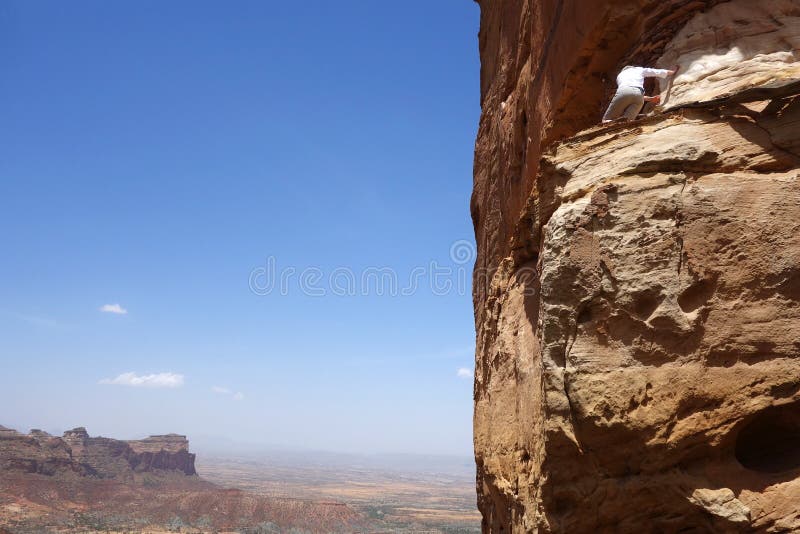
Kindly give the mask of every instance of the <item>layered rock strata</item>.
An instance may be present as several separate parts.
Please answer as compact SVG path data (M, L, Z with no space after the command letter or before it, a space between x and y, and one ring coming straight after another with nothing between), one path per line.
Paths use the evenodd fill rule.
M195 455L189 452L187 437L174 434L154 436L142 440L124 441L101 437L90 437L82 426L64 433L63 437L56 437L36 429L25 435L1 426L0 431L0 470L7 472L20 472L53 475L71 472L81 475L103 478L128 478L137 472L174 472L184 475L196 475L194 463Z
M479 251L473 283L476 325L475 426L478 497L485 532L800 532L800 131L800 2L789 0L746 1L567 1L481 0L481 116L476 149L472 211ZM648 84L648 90L662 93L663 105L636 121L596 127L611 93L616 72L629 63L680 67L679 75L663 86Z

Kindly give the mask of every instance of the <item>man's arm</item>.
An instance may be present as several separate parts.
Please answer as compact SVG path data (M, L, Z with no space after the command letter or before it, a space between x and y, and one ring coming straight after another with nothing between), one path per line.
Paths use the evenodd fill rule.
M661 69L649 68L646 67L642 69L643 76L647 77L651 77L666 78L675 74L677 68L674 70Z

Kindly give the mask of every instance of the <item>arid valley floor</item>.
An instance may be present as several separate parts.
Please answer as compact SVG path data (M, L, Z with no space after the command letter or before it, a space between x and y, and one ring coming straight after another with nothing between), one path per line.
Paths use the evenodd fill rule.
M402 458L392 462L388 459L340 455L325 455L315 460L313 454L291 455L276 453L242 456L198 455L197 472L204 478L221 486L241 489L249 492L277 497L344 502L367 517L371 523L390 532L434 532L463 533L480 532L480 516L476 508L473 467L467 459L462 462L447 458Z
M83 426L56 435L33 428L28 434L0 426L0 534L111 532L180 532L184 533L227 532L254 534L289 532L293 534L412 532L463 533L480 531L480 518L475 501L472 459L467 458L405 455L354 455L313 451L291 452L259 448L201 447L198 453L190 452L188 439L184 435L170 434L129 441L90 435Z

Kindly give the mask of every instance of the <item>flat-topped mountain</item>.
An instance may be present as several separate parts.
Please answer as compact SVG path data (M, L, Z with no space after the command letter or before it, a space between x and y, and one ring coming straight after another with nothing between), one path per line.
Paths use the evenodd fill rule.
M195 455L189 452L189 443L185 436L174 434L151 436L141 440L124 441L103 437L91 437L84 427L78 427L64 433L62 437L53 436L46 432L34 428L27 435L5 427L0 427L0 467L4 470L51 475L70 472L80 475L101 478L132 478L134 473L155 472L173 472L195 477Z
M185 436L176 434L156 435L144 439L127 441L101 437L91 437L84 427L74 428L57 437L36 428L25 434L0 425L0 533L113 531L182 532L232 531L247 532L282 532L294 529L311 533L361 531L366 519L347 504L338 502L271 497L218 486L198 476L195 467L195 454L189 452L189 442Z

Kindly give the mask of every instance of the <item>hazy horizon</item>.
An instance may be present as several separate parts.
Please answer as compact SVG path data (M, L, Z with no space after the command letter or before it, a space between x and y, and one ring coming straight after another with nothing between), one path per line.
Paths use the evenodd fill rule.
M475 244L469 213L474 142L479 113L478 5L465 0L415 1L398 6L365 0L334 4L319 0L299 6L245 0L232 8L213 2L111 3L94 0L72 4L46 0L5 3L1 9L4 118L0 222L11 230L0 236L4 257L0 265L0 351L7 371L0 376L0 424L21 430L87 428L90 434L126 439L164 433L226 437L270 447L339 452L472 456L472 381L474 330L470 283Z
M223 435L201 434L185 435L189 443L190 451L199 455L242 457L269 455L274 458L294 455L298 458L307 458L313 455L318 457L359 458L397 458L429 460L439 458L458 461L468 461L471 465L470 472L474 471L474 457L472 453L420 452L372 451L337 450L297 445L291 446L277 442L250 442ZM12 424L0 421L0 426L22 433L28 433L33 430L42 431L58 437L69 431L82 426L91 437L99 437L123 440L135 440L150 437L155 434L148 433L144 434L137 433L118 435L110 435L97 433L82 425L67 427L53 427L45 428L27 424Z

